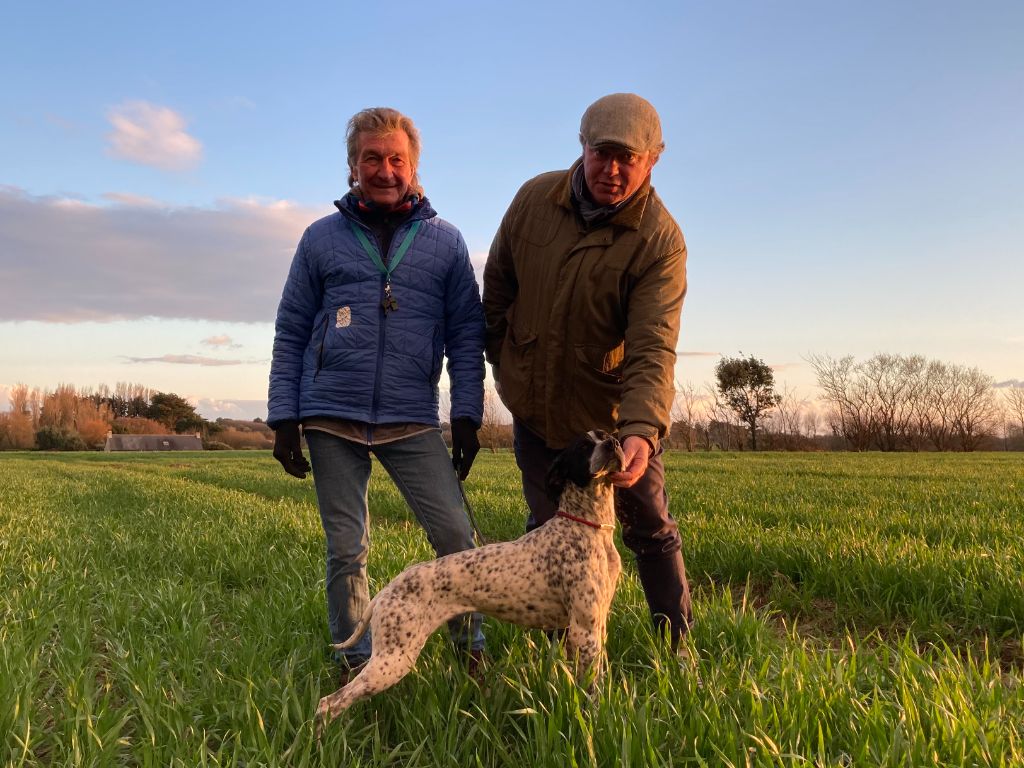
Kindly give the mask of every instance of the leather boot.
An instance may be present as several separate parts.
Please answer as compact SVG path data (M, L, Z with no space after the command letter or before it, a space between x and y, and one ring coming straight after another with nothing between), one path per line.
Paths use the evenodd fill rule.
M678 648L680 639L687 632L692 620L691 601L682 553L678 552L663 558L652 560L637 560L638 575L650 610L655 628L658 634L664 637L667 630L674 653Z

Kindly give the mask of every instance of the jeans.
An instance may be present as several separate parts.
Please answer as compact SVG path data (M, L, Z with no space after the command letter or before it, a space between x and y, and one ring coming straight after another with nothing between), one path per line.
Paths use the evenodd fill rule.
M692 609L677 523L670 514L665 486L661 446L651 455L647 470L633 487L615 489L615 511L622 528L623 543L635 553L638 573L655 626L659 632L668 632L674 647L687 631L692 621ZM545 479L548 468L560 451L548 447L542 438L515 420L513 424L514 454L522 475L522 484L529 511L526 526L527 531L535 529L553 518L558 503L547 497Z
M369 601L366 567L369 544L367 491L371 468L371 453L377 457L409 505L438 556L473 548L472 529L464 509L458 482L440 430L433 430L388 443L370 446L347 440L322 431L309 430L305 435L310 455L319 508L326 539L326 591L329 625L333 642L338 643L350 637ZM475 613L449 621L450 636L458 649L482 650L484 646L481 616ZM358 662L371 654L371 636L368 630L355 646L342 652L349 661Z

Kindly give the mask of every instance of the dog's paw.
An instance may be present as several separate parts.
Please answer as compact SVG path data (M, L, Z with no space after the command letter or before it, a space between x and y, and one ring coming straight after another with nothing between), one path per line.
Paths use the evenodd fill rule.
M331 696L321 698L319 702L314 718L315 739L319 742L325 729L334 718L334 716L331 711Z

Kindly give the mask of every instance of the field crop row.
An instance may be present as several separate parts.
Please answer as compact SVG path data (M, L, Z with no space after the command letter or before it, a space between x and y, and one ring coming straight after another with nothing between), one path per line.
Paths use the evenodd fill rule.
M569 680L561 654L541 634L488 622L489 664L482 687L462 673L440 632L428 645L413 676L340 718L318 744L310 722L318 698L335 687L323 606L323 544L311 483L288 478L266 453L111 455L20 454L0 456L0 765L450 765L454 766L691 765L1024 765L1020 638L1024 627L1024 525L1020 498L1024 464L1015 456L671 454L667 461L668 482L694 588L696 619L688 659L676 660L653 636L629 553L610 621L609 674L592 702ZM371 482L371 589L377 589L409 562L432 556L425 538L387 478L376 469ZM481 526L491 539L512 539L522 531L524 513L514 463L508 454L483 454L466 486Z

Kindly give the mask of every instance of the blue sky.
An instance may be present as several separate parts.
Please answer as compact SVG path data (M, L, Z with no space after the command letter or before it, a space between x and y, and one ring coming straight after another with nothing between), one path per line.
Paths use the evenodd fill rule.
M263 416L275 308L294 245L306 224L326 213L345 188L344 126L350 115L366 106L391 105L411 115L423 134L420 176L436 209L463 231L476 263L482 266L494 229L520 183L539 172L566 167L578 156L578 119L589 102L606 93L631 90L648 98L661 114L668 149L654 171L654 185L682 226L689 248L689 282L677 367L679 381L708 382L719 355L755 354L776 368L778 381L813 395L808 354L913 353L983 369L1001 383L1024 379L1024 54L1024 3L640 2L628 3L412 3L242 4L36 3L5 7L0 44L0 389L21 382L43 388L131 381L189 396L206 416Z

